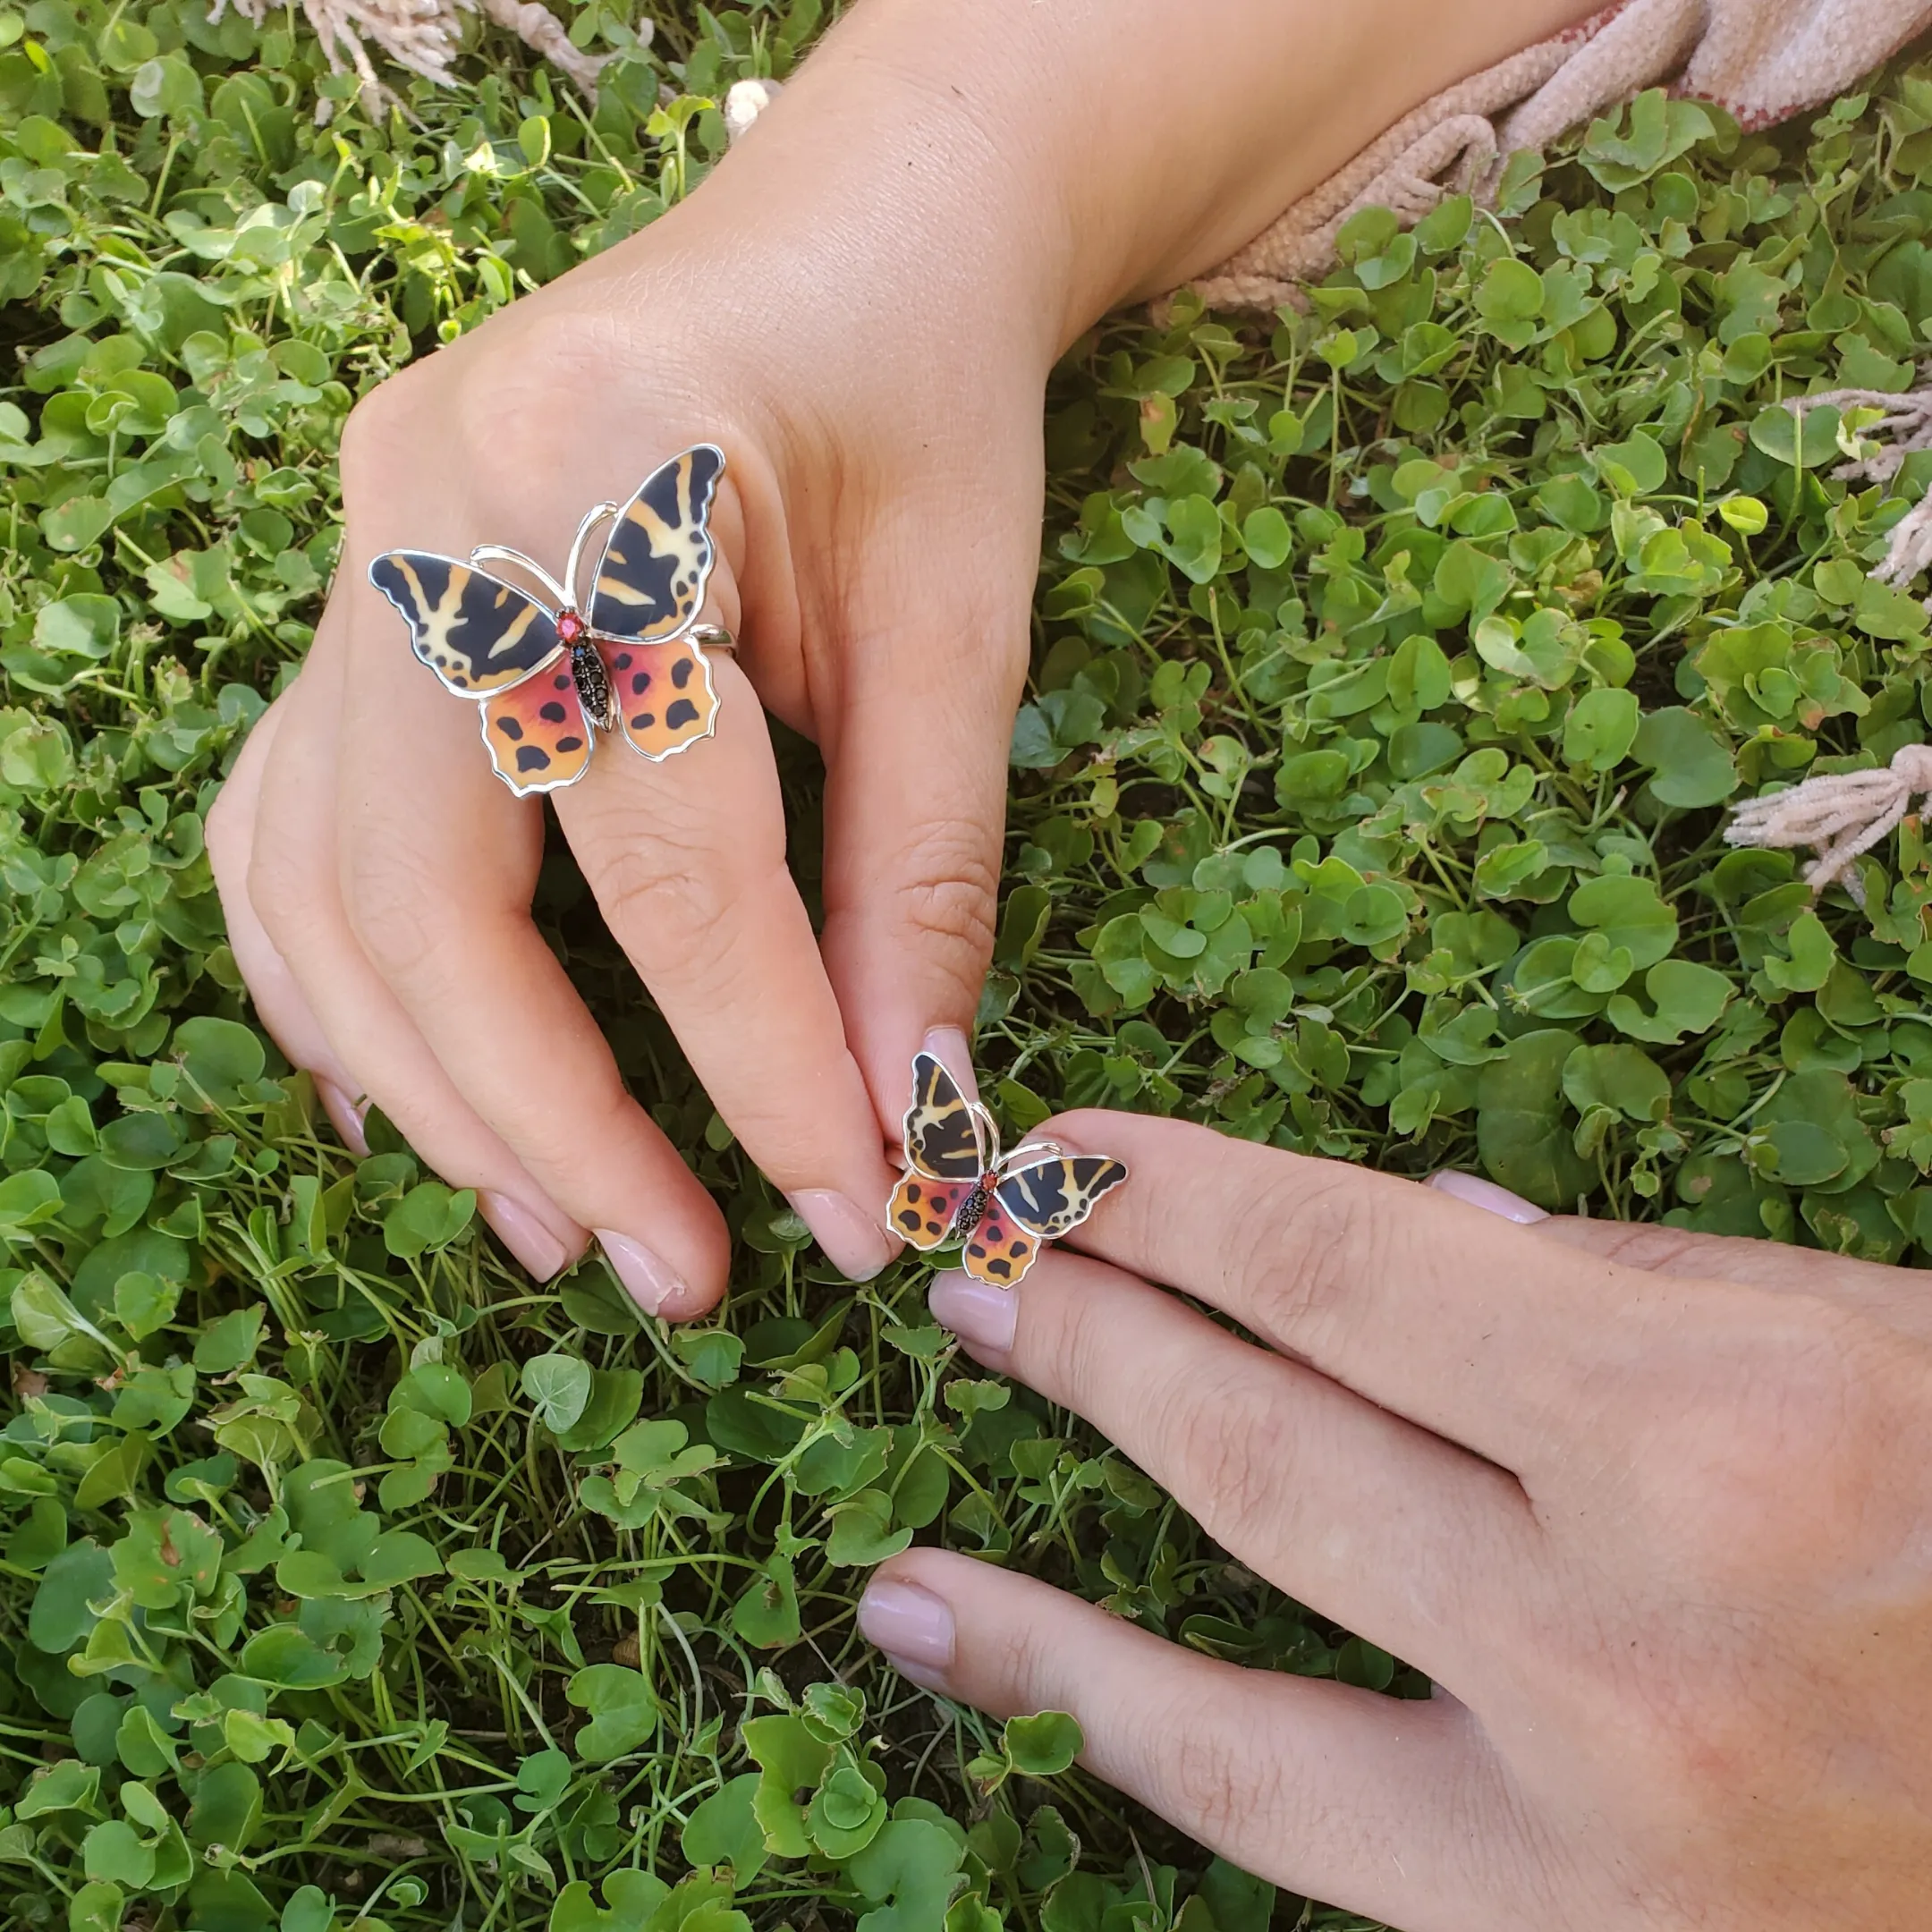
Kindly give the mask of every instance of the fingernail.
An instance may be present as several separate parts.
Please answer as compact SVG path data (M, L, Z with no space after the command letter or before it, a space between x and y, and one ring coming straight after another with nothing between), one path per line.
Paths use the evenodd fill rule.
M685 1290L684 1281L660 1257L635 1240L614 1230L597 1229L592 1231L614 1272L637 1306L647 1315L657 1316L671 1300Z
M934 1319L973 1349L1003 1355L1011 1350L1016 1331L1017 1302L1013 1292L979 1282L962 1272L953 1271L936 1275L928 1291L928 1309Z
M1446 1169L1431 1176L1427 1184L1433 1189L1511 1222L1526 1224L1536 1223L1549 1217L1546 1211L1487 1179Z
M969 1099L979 1097L970 1046L962 1030L950 1027L930 1029L922 1041L922 1050L942 1062Z
M560 1272L569 1258L565 1246L533 1211L511 1197L492 1190L479 1192L479 1208L504 1243L533 1277L547 1281Z
M355 1103L340 1086L318 1077L313 1080L318 1096L343 1144L359 1158L366 1158L369 1151L363 1123L369 1102Z
M867 1215L848 1197L831 1190L808 1190L788 1194L787 1200L808 1225L824 1253L850 1279L863 1283L878 1274L898 1251L899 1242L874 1218Z
M956 1632L953 1614L943 1599L921 1587L875 1576L867 1588L857 1610L857 1622L863 1637L895 1662L922 1672L945 1673L953 1662Z

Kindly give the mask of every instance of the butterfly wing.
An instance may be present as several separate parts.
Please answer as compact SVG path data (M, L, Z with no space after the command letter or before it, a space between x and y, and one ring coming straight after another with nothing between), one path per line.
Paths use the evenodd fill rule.
M614 523L598 568L588 614L592 629L608 637L644 643L662 641L678 634L694 620L701 607L715 555L707 519L725 459L716 446L703 443L663 465L646 480Z
M1102 1196L1129 1178L1126 1165L1111 1157L1053 1154L1036 1158L1021 1148L996 1182L993 1192L1012 1219L1044 1241L1060 1238L1087 1220Z
M477 698L507 689L533 674L564 648L550 613L529 595L473 566L428 553L394 551L377 556L369 569L369 580L406 619L414 654L457 695Z
M943 1182L916 1173L906 1175L894 1191L887 1208L888 1224L913 1248L924 1252L945 1244L959 1208L972 1191L974 1182Z
M589 767L593 748L593 733L584 712L566 655L553 665L487 698L481 706L482 734L496 772L519 797L551 792L574 784Z
M913 1097L903 1120L906 1159L916 1172L936 1181L962 1182L969 1190L987 1171L988 1151L981 1119L943 1064L934 1055L921 1051L913 1060Z
M1030 1267L1042 1244L1029 1232L1013 1222L996 1192L988 1196L982 1216L969 1236L962 1256L962 1264L968 1275L1004 1290L1015 1287Z
M710 664L700 649L687 637L644 648L621 640L598 640L618 712L619 729L635 750L652 761L660 761L713 734L718 705Z

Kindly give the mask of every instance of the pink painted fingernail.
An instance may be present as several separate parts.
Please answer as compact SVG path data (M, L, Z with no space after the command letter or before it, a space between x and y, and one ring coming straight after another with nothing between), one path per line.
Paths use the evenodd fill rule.
M924 1682L924 1673L943 1673L950 1668L954 1657L956 1630L953 1612L943 1599L922 1587L875 1576L868 1585L856 1613L860 1633L897 1665L913 1666Z
M647 1316L659 1315L667 1303L685 1291L685 1282L661 1258L636 1240L614 1231L596 1228L593 1233L613 1270L631 1299Z
M354 1102L343 1089L330 1080L316 1076L314 1082L318 1097L345 1147L360 1159L368 1157L369 1151L364 1126L369 1102Z
M828 1259L852 1281L864 1282L877 1275L898 1252L900 1242L874 1216L867 1215L849 1197L832 1190L806 1190L786 1195L788 1201L807 1224Z
M936 1275L928 1291L928 1309L934 1319L975 1350L1003 1355L1011 1350L1016 1332L1017 1301L1014 1293L975 1280L962 1272L953 1271Z
M479 1209L504 1243L533 1277L546 1282L560 1272L570 1257L565 1246L531 1209L504 1193L484 1190L478 1196Z
M1549 1217L1546 1211L1486 1178L1445 1169L1429 1177L1428 1186L1491 1214L1517 1224L1530 1224Z
M952 1075L968 1098L972 1099L979 1097L970 1046L963 1030L951 1026L931 1029L922 1041L922 1050L938 1059Z

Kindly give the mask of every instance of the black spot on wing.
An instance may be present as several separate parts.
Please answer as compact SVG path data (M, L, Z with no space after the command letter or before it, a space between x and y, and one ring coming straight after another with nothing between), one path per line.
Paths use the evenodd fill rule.
M699 716L697 707L690 699L677 699L666 709L665 717L666 727L676 731L696 723Z
M645 712L632 716L630 721L631 729L641 732L652 728L656 723L655 714Z
M539 716L546 721L555 724L563 724L568 716L562 702L553 700L546 703L539 708Z
M572 753L582 747L584 741L580 737L572 735L558 739L555 749L558 752L564 754Z
M673 685L681 691L688 684L695 668L695 661L689 657L680 657L672 667L670 674Z
M522 725L514 716L502 716L496 720L496 728L513 741L520 741L523 735Z
M535 745L524 745L520 747L516 754L516 765L520 772L539 771L547 767L551 761L548 752Z
M634 694L642 694L648 687L652 681L651 674L647 672L639 672L631 677L631 689Z

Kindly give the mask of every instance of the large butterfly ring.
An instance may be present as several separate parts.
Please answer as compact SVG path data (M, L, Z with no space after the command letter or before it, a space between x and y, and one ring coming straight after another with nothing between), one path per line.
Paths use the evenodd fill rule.
M696 623L716 555L707 521L725 458L717 447L702 443L655 470L627 504L598 504L580 524L561 582L521 553L503 546L478 546L465 563L431 553L396 549L376 557L368 576L408 623L413 652L453 694L479 701L481 734L498 775L520 797L571 786L588 771L597 732L618 732L645 758L658 762L713 734L718 703L706 648L731 648L728 632ZM587 605L575 595L579 569L591 534L608 521L610 525ZM512 564L550 594L551 605L479 567L485 560Z

